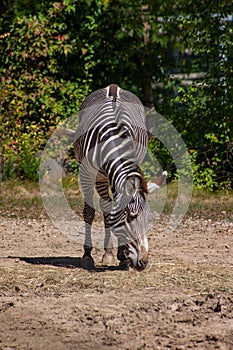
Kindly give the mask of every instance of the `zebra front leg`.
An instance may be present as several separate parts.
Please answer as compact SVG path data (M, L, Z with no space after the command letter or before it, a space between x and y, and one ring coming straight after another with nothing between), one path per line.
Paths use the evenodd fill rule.
M109 218L110 214L104 214L105 233L104 246L105 253L104 254L102 258L102 262L105 264L111 264L114 262L113 243L111 237L111 232L109 222Z
M109 221L111 211L112 207L112 200L110 196L109 195L107 178L103 177L102 181L97 181L96 184L96 189L100 197L100 202L99 200L101 210L102 210L104 218L105 235L104 244L104 248L105 252L102 258L102 262L105 264L112 264L114 261L113 245L111 237L111 233Z
M117 253L117 257L120 262L119 265L120 269L127 270L128 270L131 265L131 262L128 256L129 256L129 250L127 242L125 238L125 233L123 229L121 228L119 228L114 230L114 234L117 236L118 240L118 246Z
M128 270L131 265L131 262L129 258L128 257L128 247L126 245L122 245L118 240L118 244L117 257L120 262L119 267L124 270Z

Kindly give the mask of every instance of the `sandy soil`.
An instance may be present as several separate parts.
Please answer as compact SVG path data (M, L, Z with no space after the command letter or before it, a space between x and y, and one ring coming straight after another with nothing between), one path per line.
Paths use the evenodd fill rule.
M2 212L0 224L0 350L20 349L73 350L96 349L133 349L233 349L233 224L230 218L224 216L224 212L215 218L188 216L174 232L163 233L160 228L150 231L150 260L148 268L144 272L118 270L117 265L105 267L101 265L102 251L95 250L94 257L97 266L93 272L80 268L80 258L82 254L82 247L70 241L56 229L44 215L34 215L34 218L22 218Z

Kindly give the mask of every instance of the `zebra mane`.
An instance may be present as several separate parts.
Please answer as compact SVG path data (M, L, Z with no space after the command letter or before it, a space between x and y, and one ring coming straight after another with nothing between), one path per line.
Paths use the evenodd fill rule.
M141 189L142 189L144 193L148 194L149 190L148 192L148 188L146 180L144 176L144 174L140 167L138 166L136 167L139 169L137 169L140 174L141 180Z

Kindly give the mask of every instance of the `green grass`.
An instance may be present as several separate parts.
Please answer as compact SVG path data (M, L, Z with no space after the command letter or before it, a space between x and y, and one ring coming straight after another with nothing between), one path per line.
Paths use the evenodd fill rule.
M0 210L6 213L12 217L27 217L37 218L41 215L46 215L42 200L40 194L39 183L16 180L0 182ZM233 191L224 191L216 193L204 191L194 188L193 190L191 202L188 208L186 215L190 216L193 215L212 217L216 215L224 215L225 218L232 218L233 212ZM63 187L65 195L70 204L71 208L80 213L83 206L83 198L76 178L72 177L63 179ZM153 201L156 209L156 200L159 204L161 199L165 202L164 204L163 213L168 214L172 212L177 196L177 183L172 183L167 185L165 196L165 198L158 193L158 196L153 197Z

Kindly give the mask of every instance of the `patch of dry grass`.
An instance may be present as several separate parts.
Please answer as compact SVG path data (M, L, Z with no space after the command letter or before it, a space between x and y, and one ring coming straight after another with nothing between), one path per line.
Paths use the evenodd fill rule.
M5 181L7 182L0 183L0 209L12 217L31 218L37 218L41 215L44 216L46 215L40 195L39 183L25 182L17 180ZM218 215L224 212L225 218L233 215L233 193L232 191L216 193L200 191L194 188L191 201L186 215L198 214L200 216L211 216ZM65 195L72 208L80 214L83 204L83 198L78 186L78 181L74 178L67 178L63 180L63 186ZM177 183L172 183L167 186L166 202L163 211L166 214L171 213L174 206L177 194Z
M99 292L106 290L132 290L139 289L172 290L189 291L193 293L208 292L213 290L219 292L233 293L233 271L219 266L213 266L201 264L189 264L179 263L161 264L155 263L148 267L143 273L132 270L128 272L116 270L117 271L107 270L89 271L78 268L69 269L61 267L34 265L19 262L13 265L0 268L0 294L19 292L24 293L32 292L37 293L47 292L58 294L68 292L78 292L78 290L88 289Z
M51 289L58 292L66 288L70 289L95 287L120 288L138 287L169 288L184 286L188 288L194 288L198 290L206 290L212 285L219 289L233 290L232 286L233 274L221 267L211 267L203 265L182 265L178 263L174 265L164 264L165 265L156 264L149 266L147 270L142 274L135 271L130 271L126 280L124 272L118 271L107 271L100 273L95 272L91 273L87 271L79 269L67 269L52 267L37 265L39 266L23 266L22 275L16 265L15 269L8 271L3 270L1 274L1 289L7 288L13 289L17 286L26 290L28 287L37 290L42 290ZM5 182L1 184L1 201L0 210L6 215L11 217L30 218L34 218L38 219L46 216L42 201L40 197L39 186L37 183L26 183L15 181ZM209 193L205 193L199 190L194 190L192 200L187 215L198 217L206 216L210 217L221 218L221 213L224 213L224 219L232 218L233 202L233 197L232 193L221 193L217 194ZM64 185L66 194L72 206L81 214L82 198L77 182L67 183ZM175 191L173 185L169 185L168 190L167 206L171 205L174 199ZM43 281L40 281L42 271L45 275ZM102 216L97 214L97 220L101 220ZM75 279L78 273L78 283Z

